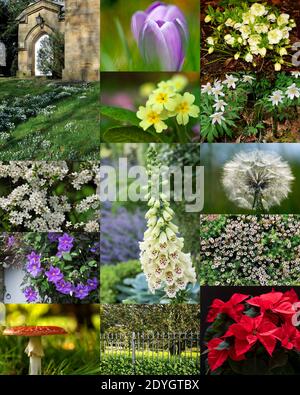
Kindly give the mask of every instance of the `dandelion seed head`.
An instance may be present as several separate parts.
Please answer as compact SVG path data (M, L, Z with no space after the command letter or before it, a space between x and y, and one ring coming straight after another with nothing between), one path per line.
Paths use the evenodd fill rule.
M256 150L251 152L242 152L235 155L233 159L226 163L224 167L223 180L223 185L229 199L235 203L239 208L251 209L255 209L255 200L259 193L263 207L268 210L273 206L280 205L283 200L286 199L291 189L291 184L294 179L289 164L282 159L277 153Z

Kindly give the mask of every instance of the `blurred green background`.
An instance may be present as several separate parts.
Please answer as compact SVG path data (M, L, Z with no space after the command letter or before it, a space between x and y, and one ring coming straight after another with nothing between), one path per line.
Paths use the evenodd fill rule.
M140 10L144 11L154 2L149 0L101 0L101 71L151 71L144 63L139 53L137 45L131 32L131 17L135 12ZM200 68L200 2L196 0L165 0L164 3L175 5L179 7L185 15L188 25L190 35L186 59L183 67L183 71L198 71Z
M262 144L228 144L202 144L200 147L200 158L201 166L204 166L205 175L204 188L204 196L205 196L203 213L212 214L240 214L249 213L254 214L254 211L242 209L238 207L228 199L222 184L223 168L225 163L232 159L235 154L240 152L258 150L262 150L279 154L284 160L288 162L290 166L295 179L292 184L292 190L287 199L284 200L280 206L274 206L267 213L292 213L296 214L300 213L300 144L286 144L282 143Z
M1 305L0 317L3 312L4 307L6 311L6 318L1 316L0 327L0 375L28 375L29 359L24 352L28 342L28 338L13 336L3 336L1 328L22 325L51 325L63 327L68 333L67 335L51 336L45 336L42 340L45 355L42 361L42 374L47 375L94 375L99 373L99 338L100 324L99 305L71 305L43 304L31 305L11 304L5 306Z

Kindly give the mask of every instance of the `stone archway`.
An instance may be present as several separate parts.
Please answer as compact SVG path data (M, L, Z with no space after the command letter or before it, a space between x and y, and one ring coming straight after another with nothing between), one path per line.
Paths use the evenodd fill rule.
M17 21L19 22L18 41L18 77L26 77L35 76L36 62L36 52L35 54L36 45L43 36L52 34L55 30L64 33L65 24L62 15L62 5L49 0L40 0L32 3L18 16ZM43 24L38 23L38 17L42 18Z

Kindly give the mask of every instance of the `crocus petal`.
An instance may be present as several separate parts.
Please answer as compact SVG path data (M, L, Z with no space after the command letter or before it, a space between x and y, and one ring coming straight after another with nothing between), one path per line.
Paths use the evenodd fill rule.
M158 1L153 2L148 8L147 7L146 13L149 14L156 8L160 6L163 6L164 4L165 3Z
M181 69L184 59L185 53L183 45L182 35L179 27L176 22L167 22L160 28L166 42L166 47L167 45L168 51L169 61L165 63L165 65L169 64L170 69L166 69L166 71L178 71Z
M146 13L142 12L143 11L138 11L132 16L131 25L131 29L136 41L137 42L138 42L139 36L147 16Z
M140 35L139 40L139 47L143 57L148 64L155 64L159 63L164 71L172 71L172 59L170 59L170 55L165 38L161 30L156 22L149 20L145 25Z

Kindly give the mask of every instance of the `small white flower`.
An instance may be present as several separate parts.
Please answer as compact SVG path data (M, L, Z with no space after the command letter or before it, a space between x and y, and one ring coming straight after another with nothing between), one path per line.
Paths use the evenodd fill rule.
M280 102L281 103L282 103L284 98L283 93L281 90L276 90L269 98L270 102L271 101L273 106L278 106Z
M213 46L214 44L214 38L212 37L208 37L206 41L207 41L208 45Z
M251 53L247 53L245 57L245 61L249 63L253 61L253 55Z
M210 118L212 118L212 124L218 123L220 125L223 123L221 122L225 120L224 116L223 118L224 113L225 112L217 112L215 113L211 115L210 114Z
M248 75L244 75L242 80L243 82L252 84L252 81L256 79L252 76Z
M228 88L232 88L235 89L236 87L236 83L238 80L238 78L237 78L232 75L227 75L226 73L226 78L223 82L223 84L227 85Z
M270 30L268 34L268 39L270 44L278 44L283 38L283 34L281 30L279 29L272 29L274 30Z
M292 71L291 74L293 76L297 79L300 77L300 71Z
M223 87L219 81L216 81L212 89L212 93L217 99L218 97L219 96L225 96L224 92L223 91Z
M223 100L216 100L215 104L213 106L217 112L218 111L221 110L223 113L225 110L225 106L227 106L227 103Z
M293 100L295 98L299 98L300 96L300 90L296 85L294 82L292 85L287 88L286 93L289 99Z
M206 85L202 85L201 89L201 93L207 93L208 95L212 95L213 92L212 91L213 87L212 87L211 83L208 82Z

